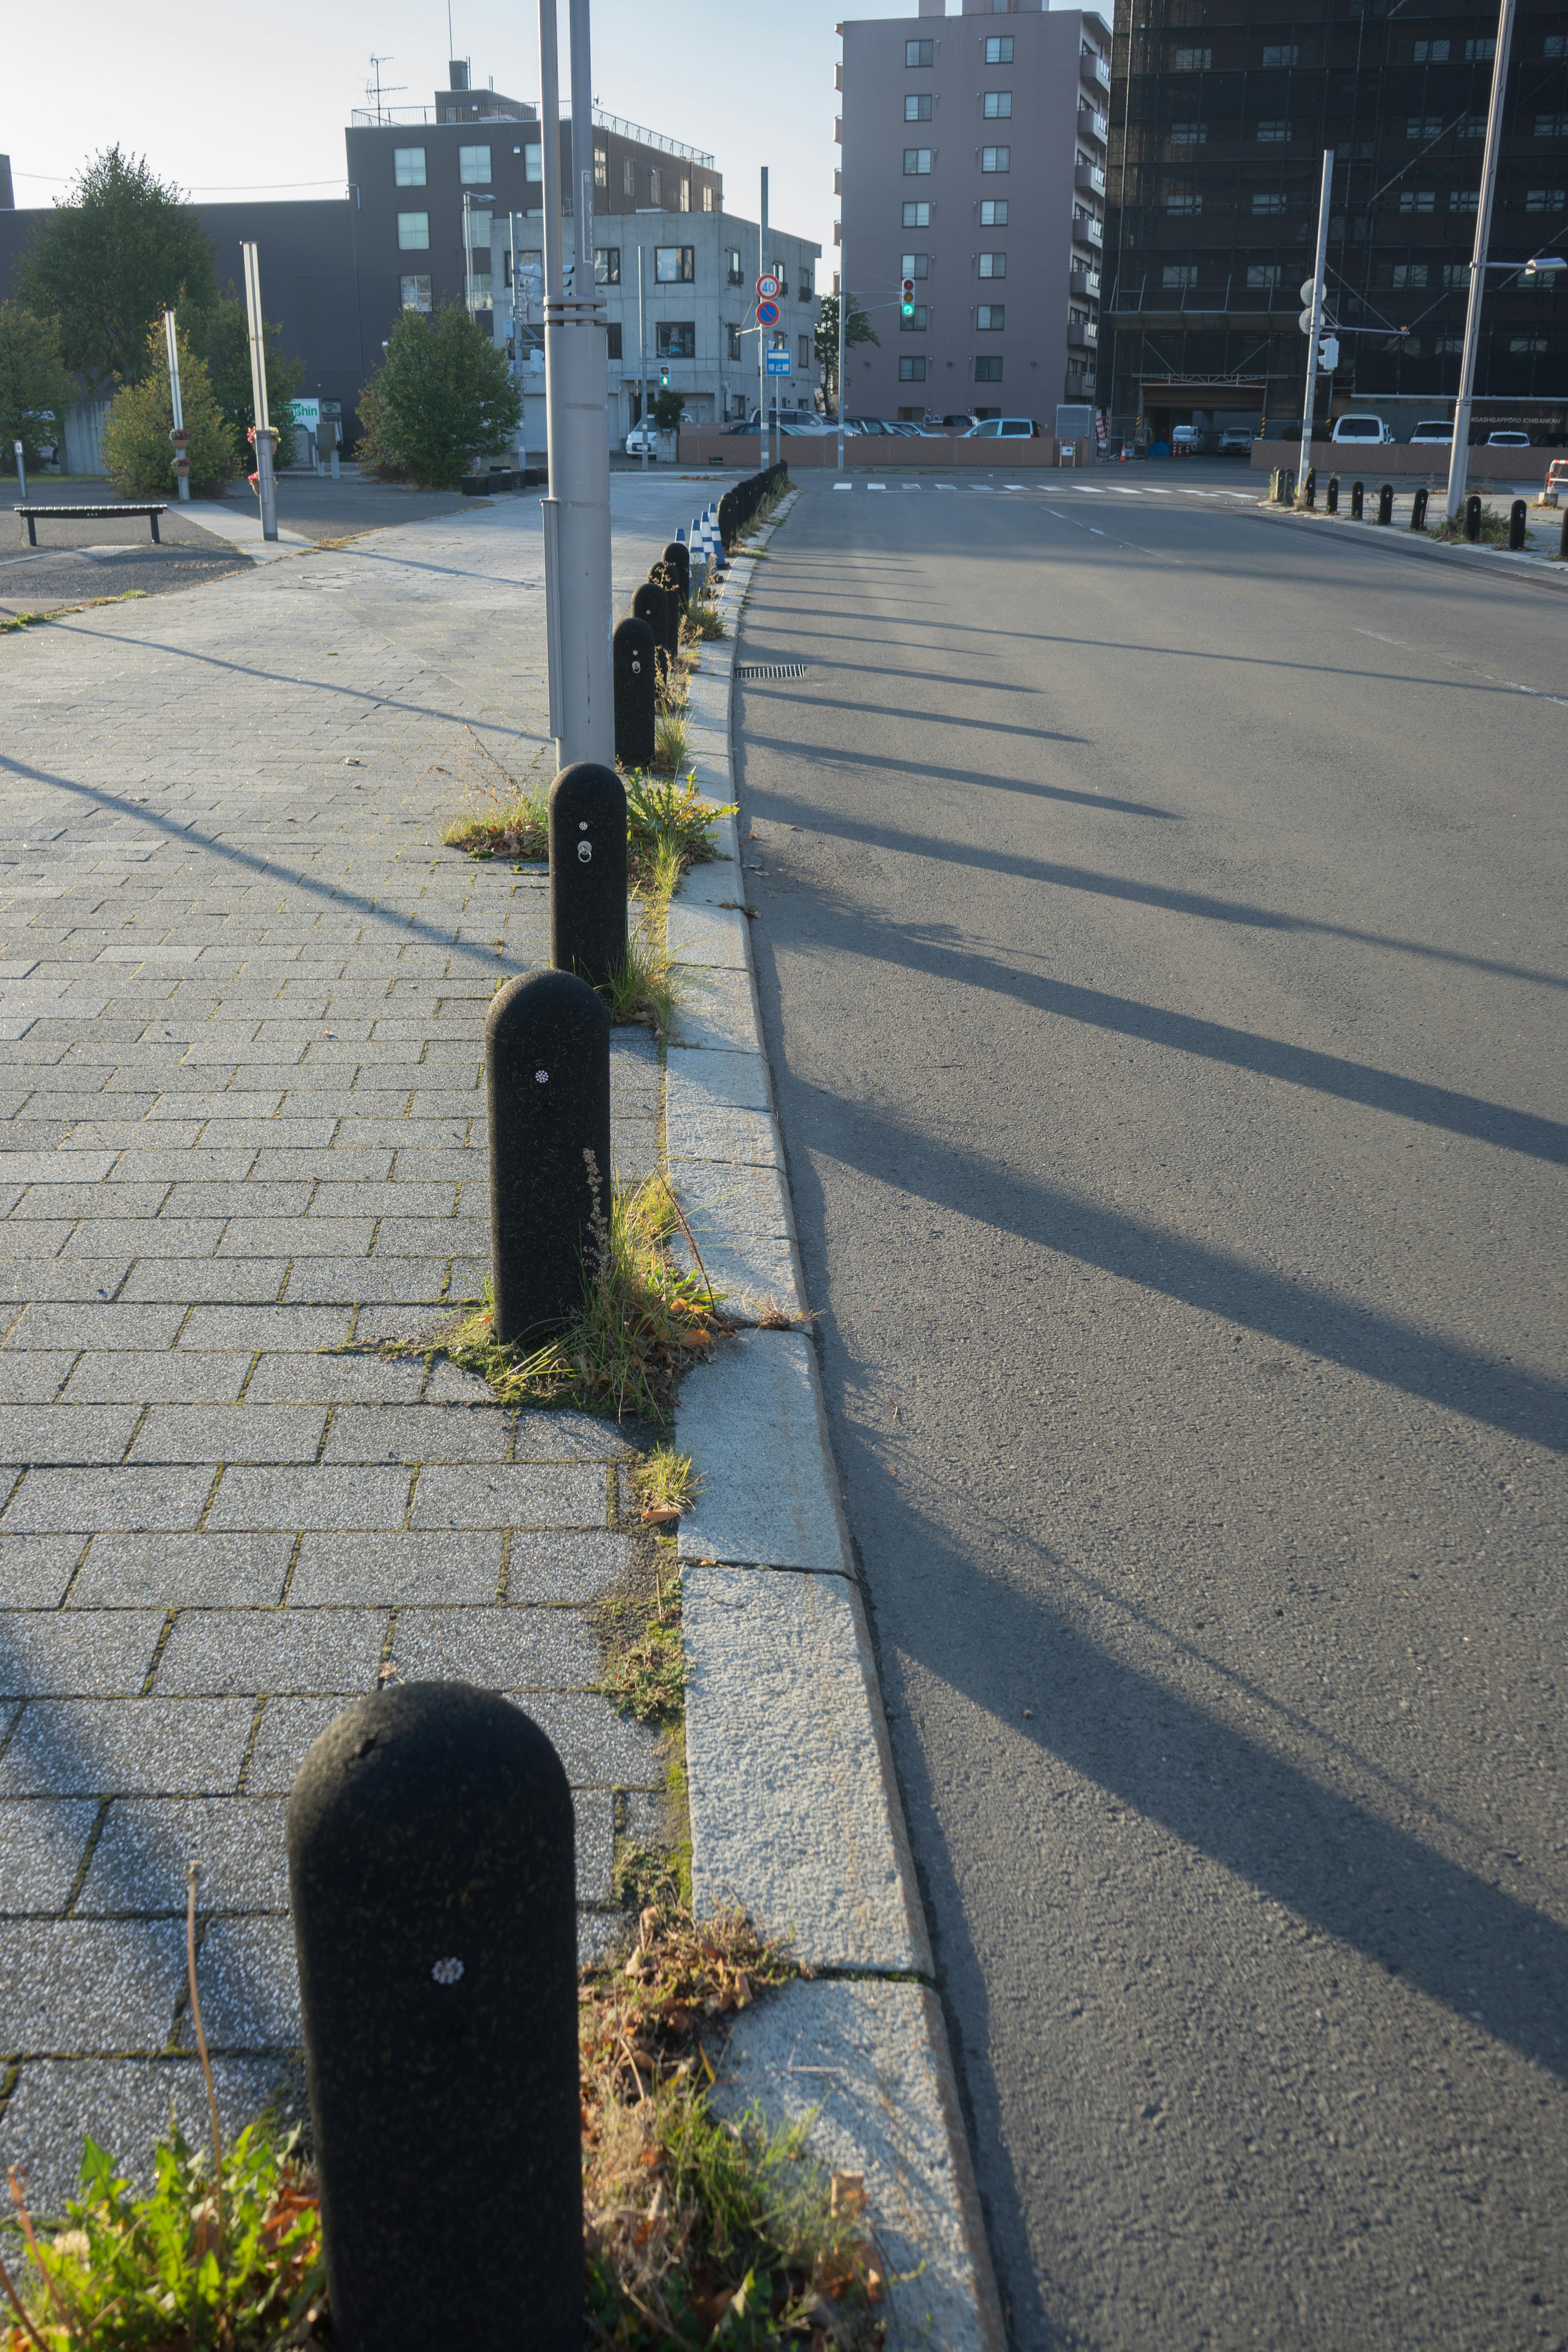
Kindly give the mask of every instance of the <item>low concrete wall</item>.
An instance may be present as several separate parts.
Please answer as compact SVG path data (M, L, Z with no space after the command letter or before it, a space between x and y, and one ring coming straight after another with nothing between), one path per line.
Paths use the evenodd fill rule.
M1330 472L1358 476L1364 480L1418 478L1446 485L1448 472L1448 450L1436 446L1337 445L1314 439L1309 460L1323 478ZM1468 450L1468 473L1470 481L1545 481L1549 463L1568 454L1558 447L1490 448L1477 446ZM1284 466L1301 471L1301 447L1298 442L1253 441L1251 468L1267 472Z
M1036 439L981 439L937 435L918 439L878 435L846 437L845 470L889 472L914 467L1036 469L1058 466L1060 448L1070 453L1069 461L1087 466L1091 460L1091 445L1087 439L1061 446L1047 435ZM764 463L757 436L737 436L689 427L679 432L680 464L721 465L752 473ZM837 467L837 435L784 436L780 453L796 474L809 467Z

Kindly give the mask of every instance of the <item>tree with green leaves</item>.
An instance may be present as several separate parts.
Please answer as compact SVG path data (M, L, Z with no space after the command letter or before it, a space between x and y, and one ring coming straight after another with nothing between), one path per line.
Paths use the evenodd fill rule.
M143 372L136 383L124 384L114 398L101 436L104 462L113 486L123 496L145 499L174 495L177 480L172 436L173 417L165 331L161 323L147 336ZM193 492L213 494L245 469L243 433L218 409L205 367L184 331L176 324L184 426L189 434L190 479Z
M428 487L455 488L471 459L503 452L516 432L522 415L521 396L505 353L479 329L465 307L447 302L429 314L405 309L390 331L384 362L368 386L378 463Z
M231 285L205 303L182 303L177 314L177 329L190 336L192 347L205 367L215 402L223 416L237 428L241 443L255 422L248 328L245 307ZM274 463L282 467L294 462L296 431L290 404L305 371L302 360L284 358L279 348L280 325L263 320L268 414L278 436Z
M59 204L38 228L18 272L17 293L25 309L59 320L62 359L95 387L139 382L151 365L149 330L163 309L185 300L199 306L215 301L214 248L178 189L157 179L143 158L123 155L117 144L89 162L66 202Z
M678 390L667 387L658 389L653 394L650 403L651 420L658 430L667 431L678 429L684 414L684 394Z
M6 467L15 470L14 443L22 442L24 464L37 464L42 448L60 443L65 408L75 396L75 387L60 356L58 320L35 315L14 302L0 303L0 444Z
M831 293L821 297L819 319L814 333L814 352L823 373L825 397L830 409L837 408L839 394L837 381L839 296ZM867 312L858 307L851 294L845 320L845 354L857 345L868 342L880 348L879 336L872 330Z

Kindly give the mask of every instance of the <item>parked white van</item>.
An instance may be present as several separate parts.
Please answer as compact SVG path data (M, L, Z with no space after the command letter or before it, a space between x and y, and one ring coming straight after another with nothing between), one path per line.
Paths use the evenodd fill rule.
M1335 420L1331 438L1333 444L1371 444L1380 446L1392 446L1394 439L1394 434L1380 416L1363 413L1343 415Z
M1410 437L1411 446L1451 446L1453 436L1452 425L1447 419L1418 421Z

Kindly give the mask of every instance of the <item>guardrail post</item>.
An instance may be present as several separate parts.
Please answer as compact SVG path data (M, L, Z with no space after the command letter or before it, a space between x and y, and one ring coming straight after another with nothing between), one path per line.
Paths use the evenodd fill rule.
M630 617L619 621L613 634L613 659L615 698L615 732L616 758L626 770L650 768L655 750L656 687L656 643L652 627L643 618Z
M1386 482L1379 488L1376 519L1377 525L1385 527L1391 525L1393 518L1394 490L1392 484Z
M1425 531L1426 525L1426 516L1429 496L1428 488L1423 486L1415 491L1413 501L1411 520L1408 527L1411 531Z
M1520 551L1524 550L1526 543L1527 508L1524 499L1514 499L1510 507L1508 544L1510 551Z
M627 827L626 792L618 776L608 767L584 761L559 772L548 794L552 964L558 970L575 972L595 988L605 986L624 962L626 950Z
M1480 540L1482 502L1479 495L1473 494L1466 499L1465 506L1464 536L1468 541L1476 542Z
M575 2352L582 2341L584 2283L573 1805L565 1770L544 1732L508 1700L458 1682L427 1682L363 1695L332 1721L310 1748L288 1801L286 1838L333 2338L347 2352L423 2352L437 2333L453 2346L527 2344L542 2352Z
M1364 518L1364 483L1358 478L1352 484L1351 503L1351 520L1361 523Z
M584 1259L591 1261L599 1220L609 1221L611 1182L608 1012L594 987L573 972L553 971L508 981L491 1002L484 1034L489 1145L494 1338L504 1346L567 1323L582 1307Z
M1330 477L1326 492L1326 509L1329 514L1337 514L1338 509L1340 484L1339 477L1337 475Z

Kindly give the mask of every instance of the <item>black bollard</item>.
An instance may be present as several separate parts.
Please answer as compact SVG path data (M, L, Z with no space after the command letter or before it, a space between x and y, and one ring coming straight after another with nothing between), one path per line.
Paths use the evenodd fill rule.
M582 1309L584 1266L592 1270L610 1210L609 1016L603 1001L586 981L571 972L556 971L509 981L491 1001L485 1034L494 1338L504 1345L563 1326Z
M1359 479L1353 482L1352 486L1351 519L1358 522L1363 521L1364 512L1364 484Z
M1386 527L1392 524L1394 492L1392 484L1384 483L1379 489L1376 520L1378 525Z
M613 636L616 757L626 769L646 769L652 764L655 748L656 646L652 627L642 618L625 618L616 625Z
M662 551L662 562L668 574L672 575L669 582L683 605L690 600L690 571L689 550L686 543L677 541L667 543Z
M1481 536L1481 520L1482 503L1479 495L1471 495L1465 502L1464 537L1472 543L1479 541Z
M1340 485L1338 475L1330 477L1326 492L1326 511L1331 515L1337 514Z
M679 610L668 590L649 580L637 590L632 600L633 616L647 622L652 630L658 648L671 664L677 658L679 647Z
M1426 515L1429 499L1429 491L1425 486L1415 491L1413 500L1411 520L1408 527L1410 530L1424 532L1426 525Z
M721 545L727 556L732 547L739 527L737 505L733 489L721 494L718 510L718 523Z
M1310 510L1315 509L1317 479L1315 467L1309 467L1305 478L1304 499L1306 508Z
M1565 508L1560 530L1559 558L1568 562L1568 508Z
M288 1801L287 1841L332 2335L342 2352L426 2352L431 2344L575 2352L583 2341L584 2274L573 1805L565 1772L547 1737L518 1706L460 1682L426 1682L359 1696L310 1747Z
M1520 551L1524 550L1526 543L1527 508L1524 499L1519 499L1510 505L1508 544L1510 551Z
M583 761L560 771L548 794L552 962L558 971L574 971L595 987L604 987L625 962L626 950L627 824L626 792L614 769Z

